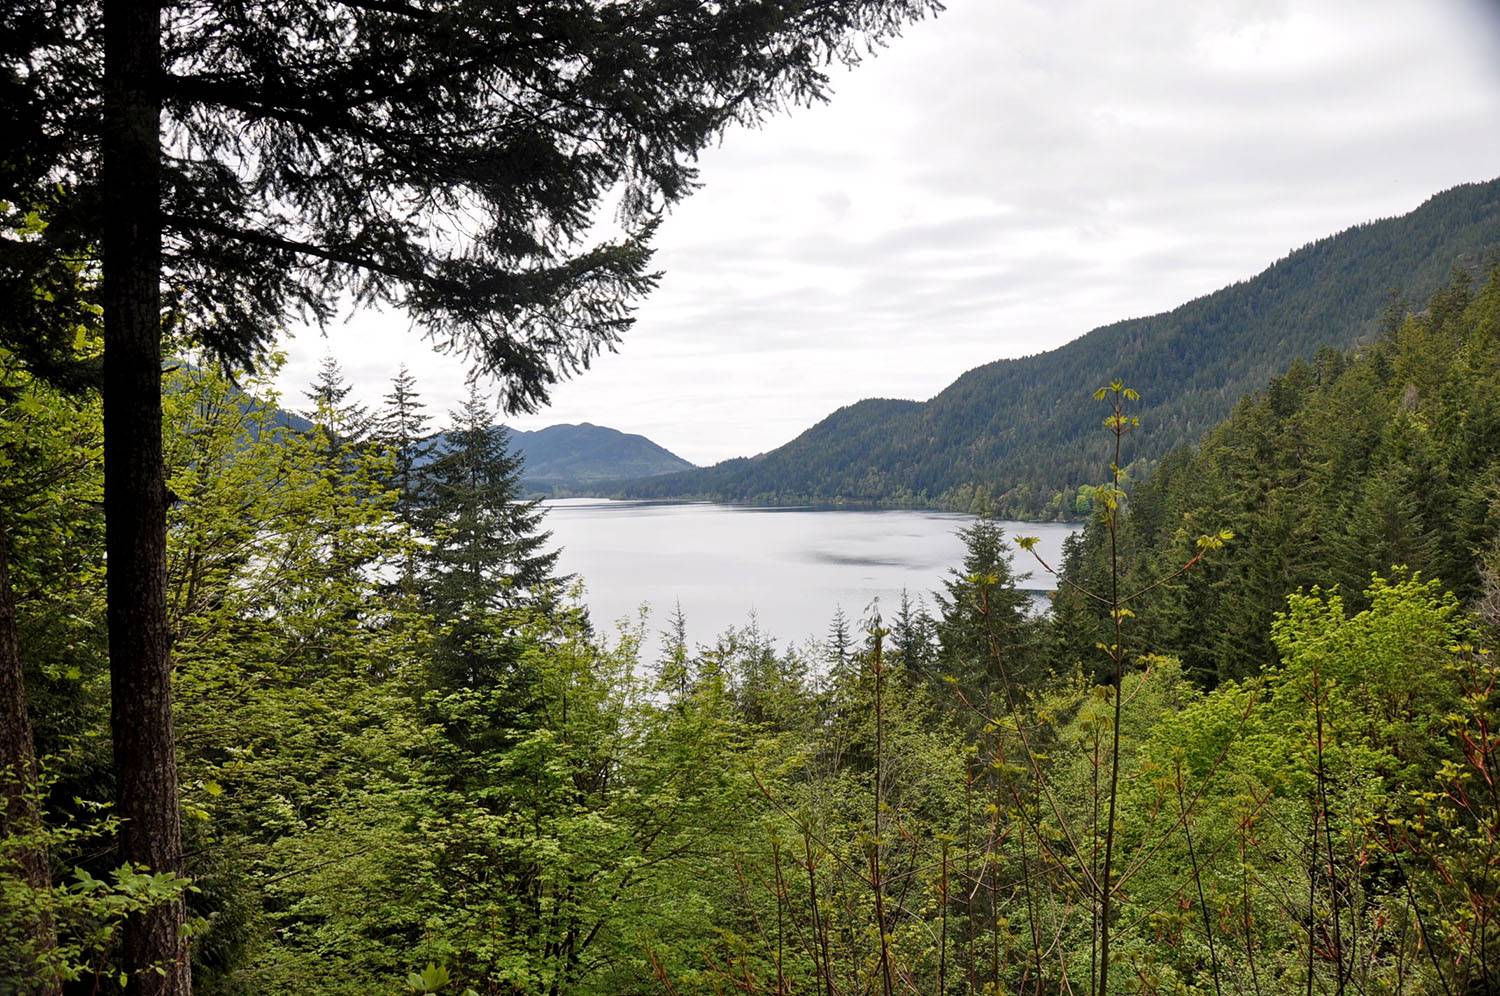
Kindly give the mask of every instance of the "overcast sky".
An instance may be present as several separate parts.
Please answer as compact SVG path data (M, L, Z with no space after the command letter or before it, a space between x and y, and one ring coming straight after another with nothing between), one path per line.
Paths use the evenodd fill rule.
M526 428L583 420L645 435L698 464L779 446L842 404L873 396L926 399L978 363L1051 349L1108 321L1161 311L1257 272L1293 248L1362 221L1407 212L1440 189L1500 175L1500 3L1495 0L1214 0L949 0L947 13L912 27L892 47L838 81L833 102L732 135L701 158L703 189L674 211L659 230L657 264L667 274L618 352L556 391L550 409L509 423ZM403 360L436 411L449 409L465 389L462 360L432 353L398 316L365 312L328 331L295 336L280 384L290 405L327 351L338 357L363 399L374 404Z

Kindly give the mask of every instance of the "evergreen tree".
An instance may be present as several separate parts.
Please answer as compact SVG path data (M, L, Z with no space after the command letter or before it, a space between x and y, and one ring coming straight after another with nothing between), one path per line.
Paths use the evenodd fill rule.
M414 588L417 570L417 540L421 474L434 453L428 430L430 418L425 411L426 406L417 393L414 376L402 364L373 421L374 440L388 450L393 463L389 484L396 494L394 510L405 534L408 554L403 558L401 584L409 593Z
M686 698L693 679L690 652L686 629L686 618L679 599L668 623L668 629L662 633L663 647L657 666L657 687L666 693L672 702L680 703Z
M1095 514L1085 525L1083 529L1068 536L1063 543L1057 583L1044 631L1047 638L1046 651L1054 669L1061 673L1077 672L1093 674L1099 666L1097 645L1107 638L1106 619L1098 605L1082 592L1100 590L1106 581L1102 553L1104 546L1098 535L1104 530L1100 518Z
M487 404L474 386L460 408L450 414L454 426L444 435L440 453L423 472L420 520L426 540L422 554L423 588L428 604L444 628L436 675L439 687L503 680L514 663L503 613L522 605L549 605L560 578L553 574L559 551L546 549L551 535L542 528L544 513L539 499L522 500L520 481L522 461L507 450L505 429L494 424Z
M340 447L353 446L363 442L369 435L373 424L367 406L347 400L354 389L347 379L338 360L330 354L325 354L313 381L304 392L304 396L313 406L302 413L307 419L324 428L332 445Z
M936 624L944 670L971 690L982 692L997 688L1003 676L994 672L992 662L998 652L1010 681L1023 684L1036 678L1037 665L1030 647L1030 627L1027 616L1029 597L1017 588L1003 529L994 520L982 519L959 531L966 547L961 567L951 569L942 593L936 595L940 611Z
M829 670L829 678L836 682L844 679L850 670L854 651L854 642L851 634L847 617L841 606L837 606L830 624L828 636L825 642L825 654Z
M890 636L892 659L900 664L911 675L925 674L931 670L937 659L938 649L936 623L920 598L914 601L907 590L903 588L897 614L892 622Z
M361 482L366 490L360 497L364 502L383 501L378 492L383 490L386 458L379 448L368 445L372 421L366 406L350 400L353 389L335 358L325 354L316 377L303 394L313 405L303 413L313 426L306 435L323 481L331 508L347 490L351 480ZM342 590L363 590L367 580L362 576L365 566L358 551L362 544L351 544L349 534L353 523L330 516L320 516L313 520L317 525L326 585ZM358 614L354 602L347 604L352 617ZM402 537L402 545L409 550L410 537Z
M1342 579L1352 591L1360 591L1374 574L1398 564L1432 577L1441 571L1443 546L1440 511L1432 506L1441 499L1443 470L1437 463L1428 432L1409 411L1398 412L1383 433L1381 458L1369 470L1345 522L1344 533L1333 552ZM1451 585L1472 570L1472 551L1464 550L1457 570L1441 579Z
M473 387L460 408L450 414L454 426L444 436L443 450L424 473L422 518L430 545L424 554L428 589L434 604L446 614L497 611L542 594L543 589L561 579L552 574L559 554L546 548L552 534L542 529L544 514L540 499L523 500L521 485L522 460L508 451L506 430L494 424L488 405Z
M431 419L417 389L414 375L402 364L373 422L375 439L391 451L394 461L393 485L397 493L397 511L404 521L412 521L412 511L418 499L418 472L430 459L433 449L428 429Z

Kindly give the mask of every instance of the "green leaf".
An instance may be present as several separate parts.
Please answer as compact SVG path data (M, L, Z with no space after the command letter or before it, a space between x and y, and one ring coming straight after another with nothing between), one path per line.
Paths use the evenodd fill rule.
M451 982L451 975L445 966L429 963L421 973L410 973L407 978L407 987L418 993L436 993L444 986Z

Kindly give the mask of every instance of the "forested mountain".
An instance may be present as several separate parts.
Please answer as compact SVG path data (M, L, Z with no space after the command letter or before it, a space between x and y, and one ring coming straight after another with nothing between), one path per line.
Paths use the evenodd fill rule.
M643 436L589 423L555 425L532 431L508 429L509 449L524 460L522 475L525 486L537 489L573 486L601 481L640 478L695 469L694 465Z
M1338 588L1352 604L1374 575L1399 567L1438 581L1467 605L1495 595L1500 573L1500 268L1476 289L1464 273L1430 299L1421 314L1393 318L1375 341L1351 356L1326 348L1310 361L1296 361L1262 390L1241 400L1230 417L1210 432L1200 448L1172 452L1128 496L1119 539L1122 555L1134 565L1125 587L1138 587L1192 557L1194 536L1207 530L1229 529L1237 537L1205 567L1152 590L1137 610L1144 621L1140 640L1150 651L1174 655L1204 684L1255 674L1277 656L1271 639L1273 617L1297 588ZM1066 582L1056 598L1057 631L1068 639L1063 657L1089 658L1105 620ZM1064 576L1081 585L1096 583L1106 571L1109 543L1097 517L1073 543ZM1149 425L1136 447L1147 448Z
M565 491L607 481L640 478L693 470L695 466L644 436L588 423L555 425L536 430L504 429L507 449L523 461L522 486L533 492ZM451 432L439 432L430 439L434 454L444 452L451 443Z
M618 492L628 497L693 497L774 502L815 500L936 505L1025 516L1065 517L1075 514L1076 489L1098 477L1097 413L1077 403L1079 394L1117 377L1137 388L1148 401L1139 414L1150 429L1133 455L1132 476L1139 477L1165 452L1200 439L1246 392L1256 390L1294 358L1310 358L1322 347L1345 349L1370 336L1393 300L1421 301L1445 282L1455 265L1475 269L1500 242L1500 179L1448 189L1405 216L1363 224L1296 250L1254 277L1156 316L1132 319L1099 328L1057 349L1025 358L1001 360L969 371L928 402L866 401L841 409L775 451L698 470L627 483Z

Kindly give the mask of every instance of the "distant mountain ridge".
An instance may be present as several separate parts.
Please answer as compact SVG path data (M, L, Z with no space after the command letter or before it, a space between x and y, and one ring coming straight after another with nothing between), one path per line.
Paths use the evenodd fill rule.
M998 361L970 370L928 402L870 399L839 409L783 446L752 458L737 458L706 468L619 483L612 493L631 498L695 498L776 503L814 502L932 505L1029 517L1065 518L1074 513L1076 488L1097 480L1108 458L1100 425L1103 413L1088 397L1094 389L1116 378L1141 392L1142 433L1132 440L1126 458L1137 477L1169 450L1195 441L1226 416L1241 396L1264 385L1296 357L1311 359L1321 349L1346 350L1374 333L1394 291L1409 301L1421 301L1443 284L1455 266L1476 269L1500 249L1500 183L1499 179L1450 188L1404 216L1364 223L1296 250L1249 280L1241 281L1162 314L1104 325L1050 352Z
M647 437L585 422L577 424L558 424L535 430L522 430L506 427L510 452L523 457L522 485L532 491L544 493L576 491L604 481L638 478L696 469L695 465L664 448ZM443 448L444 432L435 437L439 449Z

